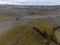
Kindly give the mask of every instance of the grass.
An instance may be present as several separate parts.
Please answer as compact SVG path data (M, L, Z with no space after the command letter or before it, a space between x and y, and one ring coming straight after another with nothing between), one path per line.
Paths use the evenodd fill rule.
M0 45L41 45L39 44L43 45L44 43L43 39L44 40L45 40L41 35L36 32L30 27L29 26L24 24L24 25L17 26L17 27L12 29L4 34L0 37Z

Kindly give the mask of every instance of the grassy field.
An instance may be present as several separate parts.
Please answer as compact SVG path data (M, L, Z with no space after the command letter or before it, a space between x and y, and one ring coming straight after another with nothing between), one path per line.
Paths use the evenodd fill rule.
M42 18L45 21L49 23L55 24L60 26L60 20L59 20L60 19L60 10L59 10L59 6L52 6L52 7L51 6L43 6L43 9L42 6L17 6L15 5L15 6L12 6L12 5L9 6L9 5L6 5L6 6L0 6L0 45L44 45L45 44L45 39L39 34L36 31L34 31L34 29L32 29L29 25L25 24L31 21L31 20L34 20L38 18ZM43 26L44 26L44 28L41 28L41 29L46 29L47 28L47 30L52 28L49 28L49 24L48 24L48 26L46 27L44 26L44 23ZM40 30L40 27L38 26L39 24L36 27L39 27ZM18 18L18 20L15 19ZM52 44L52 45L54 45ZM18 17L19 17L19 18ZM35 22L34 22L35 23ZM21 24L21 25L20 24ZM23 25L22 24L23 24Z
M23 25L17 26L17 27L12 29L6 33L1 36L0 39L0 45L44 45L45 42L42 40L45 40L41 35L34 31L35 30L25 24Z

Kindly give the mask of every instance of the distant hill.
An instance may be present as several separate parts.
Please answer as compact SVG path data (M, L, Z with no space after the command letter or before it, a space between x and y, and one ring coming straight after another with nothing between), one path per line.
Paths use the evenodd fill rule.
M60 15L60 5L48 6L50 5L42 5L44 6L40 5L33 5L35 6L31 5L0 5L0 16L14 16L27 15Z

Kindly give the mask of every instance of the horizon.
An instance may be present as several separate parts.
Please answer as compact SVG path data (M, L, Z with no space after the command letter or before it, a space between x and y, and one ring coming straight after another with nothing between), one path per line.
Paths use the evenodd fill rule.
M0 4L5 4L18 5L60 5L60 1L58 0L0 0Z

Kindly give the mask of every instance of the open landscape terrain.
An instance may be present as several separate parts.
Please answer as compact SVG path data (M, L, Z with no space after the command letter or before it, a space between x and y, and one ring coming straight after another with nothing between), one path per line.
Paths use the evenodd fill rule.
M39 5L32 6L31 4L30 6L28 5L28 6L24 5L22 6L22 5L0 5L0 35L4 34L5 32L9 31L9 29L13 28L14 27L23 23L27 23L28 21L34 20L38 18L40 18L49 23L51 23L55 25L60 26L60 6L59 5L56 5L56 6L47 6L47 5L46 6L42 6L42 5L40 6ZM51 45L56 45L52 43ZM35 34L33 34L35 36ZM39 37L39 36L36 36ZM16 19L17 19L17 20ZM29 33L30 34L30 33ZM35 38L36 39L36 38ZM37 40L38 40L38 39ZM36 41L36 40L35 40ZM39 42L38 43L39 43ZM38 44L39 45L39 44Z

